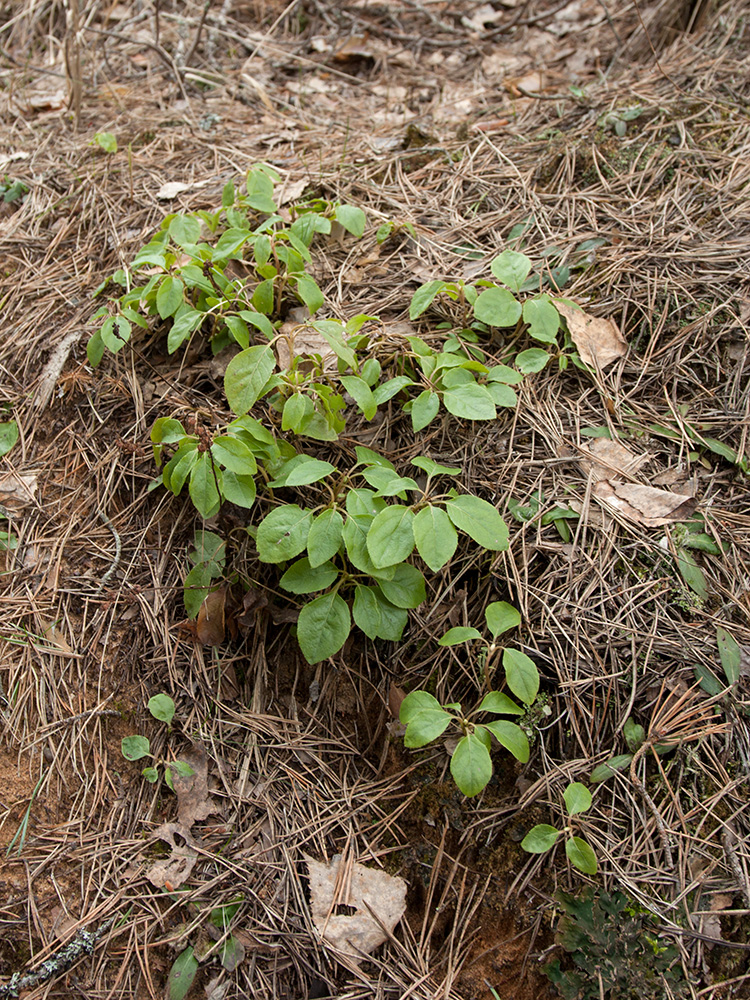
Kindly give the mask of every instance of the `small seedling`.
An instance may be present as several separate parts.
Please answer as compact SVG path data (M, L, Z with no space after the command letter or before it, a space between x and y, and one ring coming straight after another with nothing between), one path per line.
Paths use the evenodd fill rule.
M153 784L159 779L159 767L164 766L164 778L169 788L174 791L173 776L188 777L194 773L191 766L179 760L165 761L154 757L150 751L150 742L148 738L141 735L134 735L122 738L121 753L128 761L135 761L148 757L154 759L154 764L143 769L142 773L148 782ZM175 713L175 706L173 700L165 694L157 694L150 699L147 706L152 716L158 720L165 722L171 729L171 723Z
M467 796L473 796L482 791L492 777L491 747L493 737L523 764L529 760L529 745L527 736L519 726L506 720L478 722L473 718L479 713L521 716L526 710L501 691L490 691L474 711L465 716L459 703L442 705L434 696L424 691L415 691L406 696L400 708L400 721L406 725L405 746L409 748L421 748L441 736L452 723L461 736L451 758L451 773L459 789ZM493 602L485 609L485 618L494 641L485 640L477 629L470 627L454 627L438 641L441 646L454 646L467 641L481 640L486 645L479 658L489 684L491 658L498 649L496 638L520 624L521 619L517 610L506 602ZM513 693L528 706L535 700L539 686L539 675L535 663L521 651L506 647L503 651L503 665L508 686Z
M565 847L568 858L575 867L586 874L595 874L597 870L597 861L595 853L588 843L573 833L573 828L569 822L561 830L548 824L538 824L529 831L520 846L529 853L542 854L552 849L561 835L566 837ZM579 781L568 784L563 794L568 818L587 812L592 804L592 796L588 789Z
M117 152L118 146L116 137L112 133L106 132L97 132L94 136L91 145L96 145L106 153L111 154Z

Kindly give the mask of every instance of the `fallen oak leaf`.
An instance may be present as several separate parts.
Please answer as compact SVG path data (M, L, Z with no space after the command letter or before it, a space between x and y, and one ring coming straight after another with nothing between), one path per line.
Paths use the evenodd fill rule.
M601 480L595 483L592 491L594 496L606 506L633 521L646 527L658 527L678 521L689 520L698 506L699 499L643 485L614 480Z

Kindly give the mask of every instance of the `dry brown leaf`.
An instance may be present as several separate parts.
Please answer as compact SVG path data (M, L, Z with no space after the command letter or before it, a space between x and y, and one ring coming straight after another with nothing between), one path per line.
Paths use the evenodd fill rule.
M170 857L156 861L147 874L147 878L156 888L177 889L190 875L195 865L198 856L190 830L181 823L164 823L154 831L153 837L164 841L171 846Z
M10 471L0 475L0 502L14 509L34 504L37 487L37 475L33 473L26 474Z
M657 527L677 521L688 520L697 508L699 502L697 498L670 492L643 485L615 481L601 480L594 485L593 494L607 506L636 523L649 527Z
M178 799L178 822L189 829L196 821L205 819L211 814L217 812L219 808L210 800L207 779L208 771L206 754L201 747L194 745L193 749L181 755L180 759L189 765L193 771L193 775L181 776L172 772L173 787Z
M386 941L405 911L407 886L404 880L353 862L341 872L341 858L337 857L328 865L305 855L309 874L313 920L324 941L351 961L356 964ZM352 914L335 912L338 906L354 907L356 912Z
M406 696L406 692L400 687L391 683L388 694L388 703L390 712L394 719L399 720L401 704Z
M733 903L733 898L731 894L727 893L714 893L711 898L710 913L703 915L701 919L701 932L708 937L712 938L717 943L723 941L720 913L721 910L731 908ZM714 947L714 943L708 942L706 947L710 949Z
M615 323L611 320L592 316L581 309L572 307L560 301L554 301L559 313L565 318L573 341L582 360L592 367L602 369L627 353L627 344Z
M287 370L291 365L293 358L305 355L319 354L323 360L324 371L331 372L337 372L337 357L328 343L315 329L303 323L287 322L282 325L279 330L279 338L276 343L279 367Z
M592 475L595 481L610 479L617 475L632 476L651 458L648 454L636 455L618 441L611 440L604 438L597 438L587 445L581 445L579 463L584 473Z
M209 593L201 604L197 617L196 632L198 640L202 645L215 646L223 644L225 636L225 609L228 587L221 587Z

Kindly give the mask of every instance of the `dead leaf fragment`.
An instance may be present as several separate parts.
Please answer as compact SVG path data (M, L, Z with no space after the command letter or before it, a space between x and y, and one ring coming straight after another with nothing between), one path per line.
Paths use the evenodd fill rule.
M37 476L34 472L26 474L12 471L0 475L0 502L14 509L34 504L37 487Z
M594 481L610 479L614 476L632 476L651 458L647 453L636 455L618 441L602 438L597 438L587 445L581 445L579 463L584 473L592 475Z
M196 632L198 640L202 645L217 646L223 643L225 635L225 609L228 587L221 587L209 593L201 604L197 617Z
M154 839L163 840L171 846L171 852L169 858L157 860L146 876L156 888L172 887L177 889L189 877L195 865L198 856L190 830L180 823L164 823L153 832Z
M313 920L324 941L356 965L386 941L405 912L407 883L403 880L376 869L370 869L355 862L342 868L342 857L336 857L329 865L304 855L309 874ZM337 907L355 907L355 914L337 913Z
M276 343L279 366L282 370L287 369L291 366L293 358L301 356L318 355L322 356L324 372L337 372L337 357L326 339L312 327L307 325L293 322L286 322L279 328L279 337Z
M556 300L555 304L558 311L565 319L573 341L582 360L591 367L602 369L627 353L627 344L615 323L611 320L592 316L581 309L572 307Z
M607 506L636 523L649 527L659 527L673 522L688 520L697 508L699 502L696 498L643 485L615 481L601 480L594 485L593 494Z
M189 829L196 821L205 819L213 813L218 812L218 808L210 799L207 781L208 771L206 754L201 747L195 746L193 750L181 754L180 759L192 768L194 774L182 776L173 772L172 778L174 789L178 799L178 822Z

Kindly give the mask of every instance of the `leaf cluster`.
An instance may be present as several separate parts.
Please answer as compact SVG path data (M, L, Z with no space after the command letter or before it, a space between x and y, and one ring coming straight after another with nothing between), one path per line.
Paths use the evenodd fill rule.
M561 830L549 824L537 824L526 834L520 846L529 853L540 854L545 853L554 847L560 836L564 836L566 853L571 863L582 872L593 875L597 870L597 861L595 853L587 842L573 833L569 823ZM592 796L586 786L579 782L572 782L565 788L563 795L567 816L571 818L576 815L584 813L592 806Z
M151 753L150 741L147 737L140 735L132 735L121 739L121 751L124 758L130 761L135 761L148 757L154 759L154 764L144 768L142 772L144 778L151 784L156 783L159 777L160 767L164 766L164 779L169 788L174 791L173 776L188 777L194 773L193 768L183 761L173 760L167 762L159 760ZM166 723L169 728L175 713L175 705L173 700L161 692L150 699L147 706L150 713L154 718Z

